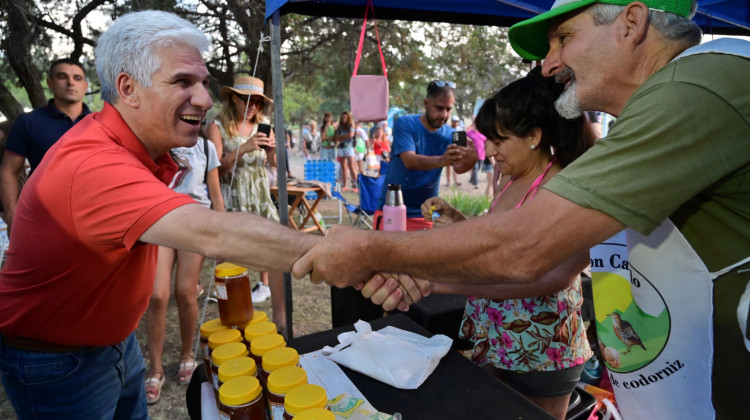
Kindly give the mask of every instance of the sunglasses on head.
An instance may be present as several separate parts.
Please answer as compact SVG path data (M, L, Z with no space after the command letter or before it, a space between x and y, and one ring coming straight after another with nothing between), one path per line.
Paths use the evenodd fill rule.
M249 97L251 103L261 106L265 104L265 100L261 97L256 96L254 97L248 95L236 94L241 100L242 102L247 103Z
M441 88L446 87L446 86L452 89L455 89L456 87L455 83L450 81L439 80L435 80L433 81L432 81L428 87L428 88L432 87L436 87Z

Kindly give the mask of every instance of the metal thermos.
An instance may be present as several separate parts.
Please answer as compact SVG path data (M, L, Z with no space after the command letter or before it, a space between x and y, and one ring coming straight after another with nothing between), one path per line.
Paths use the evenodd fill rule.
M403 202L403 198L400 184L388 184L385 206L383 208L383 231L406 231L406 207Z

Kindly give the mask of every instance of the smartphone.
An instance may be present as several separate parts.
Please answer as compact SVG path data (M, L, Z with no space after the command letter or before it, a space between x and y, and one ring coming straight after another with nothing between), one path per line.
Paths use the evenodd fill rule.
M454 131L452 134L452 138L453 144L463 147L467 147L467 139L466 132L464 131Z
M266 136L270 136L271 130L271 125L263 123L259 123L258 126L258 130L256 131L266 134Z

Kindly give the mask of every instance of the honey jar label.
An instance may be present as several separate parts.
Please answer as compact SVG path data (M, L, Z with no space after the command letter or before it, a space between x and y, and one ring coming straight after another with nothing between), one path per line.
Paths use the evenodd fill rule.
M269 401L271 417L269 418L272 420L283 420L284 416L284 413L285 409L283 403L279 403L271 401Z
M217 282L216 284L217 288L217 298L221 300L228 300L228 298L226 284Z

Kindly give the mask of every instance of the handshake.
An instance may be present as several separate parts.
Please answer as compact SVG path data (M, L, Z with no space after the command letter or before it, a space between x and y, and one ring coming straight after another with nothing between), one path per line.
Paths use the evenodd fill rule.
M324 283L341 288L349 286L361 291L364 296L387 311L395 309L406 311L410 305L429 295L431 291L431 282L403 272L406 267L397 265L394 261L396 255L405 256L394 239L398 237L408 241L410 237L418 233L407 232L396 235L387 233L366 231L345 226L337 225L329 229L325 237L321 238L312 248L293 265L292 274L295 278L302 278L309 273L312 284ZM442 199L436 197L428 200L422 205L422 213L426 220L433 221L434 212L442 215L435 221L436 225L446 225L466 218L462 214ZM414 263L431 264L429 253L423 252L414 252ZM428 261L419 261L420 258Z
M317 284L324 282L340 288L351 286L361 291L364 296L387 311L398 309L405 312L410 305L429 295L430 291L430 282L416 278L404 273L380 272L377 267L386 253L368 252L369 248L377 250L371 242L377 240L373 232L365 231L346 226L337 225L329 229L324 237L293 265L292 274L295 278L302 278L309 273L311 282Z

